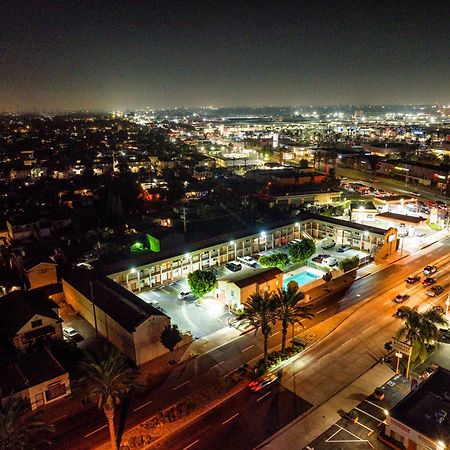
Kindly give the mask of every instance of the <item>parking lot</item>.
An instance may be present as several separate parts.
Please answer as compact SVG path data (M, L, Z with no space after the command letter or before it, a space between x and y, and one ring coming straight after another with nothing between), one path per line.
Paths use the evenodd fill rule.
M386 417L386 412L396 404L408 394L410 390L410 381L405 379L402 375L396 375L383 386L385 397L381 400L377 400L372 396L365 398L357 405L353 409L356 413L359 420L355 423L351 423L345 416L348 411L339 411L342 417L326 431L305 448L307 450L350 450L365 449L369 448L386 450L388 447L377 439L382 429L383 423Z
M141 298L148 303L152 303L156 307L171 317L172 323L177 325L182 332L190 331L195 339L203 337L216 331L228 325L228 318L231 317L222 302L214 298L206 298L201 302L197 302L193 296L185 300L178 299L178 293L189 291L187 280L182 280L171 285L150 291L142 292L136 294Z

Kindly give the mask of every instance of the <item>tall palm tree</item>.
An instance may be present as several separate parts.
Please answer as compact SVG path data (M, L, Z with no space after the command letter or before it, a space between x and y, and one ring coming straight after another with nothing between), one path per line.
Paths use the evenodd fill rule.
M418 312L416 307L414 308L404 307L404 324L398 331L396 335L396 340L405 339L412 347L411 359L414 361L418 359L422 362L428 357L427 344L435 340L439 337L439 330L437 325L446 325L447 321L444 316L444 312L442 308L438 306L434 306L423 313Z
M26 450L39 448L39 444L46 443L50 443L40 438L53 431L53 427L46 424L38 419L38 413L31 413L28 402L23 398L19 397L15 397L11 395L2 402L0 399L0 449L11 450Z
M86 357L80 364L80 369L81 373L77 384L77 388L84 398L96 404L104 413L108 422L111 446L112 449L118 449L118 444L114 426L115 409L123 399L142 387L143 383L139 379L139 371L114 347L109 345L105 345L95 352L87 353Z
M276 304L272 295L268 292L261 293L255 293L250 296L247 303L244 307L244 311L240 319L241 321L246 322L248 327L255 327L255 335L260 328L264 339L264 367L267 368L268 354L268 339L272 329L271 326L276 323L277 317Z
M274 299L276 304L278 318L282 323L282 337L281 350L284 354L285 351L287 334L289 325L290 325L294 328L295 324L298 323L302 325L300 319L305 318L309 319L315 316L310 311L310 307L306 305L301 305L300 303L305 297L303 292L299 290L298 286L288 285L287 289L278 290L274 295Z

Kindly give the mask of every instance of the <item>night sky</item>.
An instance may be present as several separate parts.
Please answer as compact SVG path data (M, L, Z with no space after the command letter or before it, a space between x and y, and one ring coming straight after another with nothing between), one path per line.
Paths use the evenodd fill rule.
M213 1L71 1L23 1L1 0L0 8L0 110L44 110L85 108L98 109L187 106L294 105L347 104L450 103L450 1L337 1Z

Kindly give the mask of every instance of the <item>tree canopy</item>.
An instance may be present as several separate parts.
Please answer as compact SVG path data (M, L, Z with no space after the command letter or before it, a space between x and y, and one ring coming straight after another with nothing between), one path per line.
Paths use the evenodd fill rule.
M213 290L216 286L217 280L216 276L214 272L210 270L196 270L188 275L188 283L192 293L197 297L201 297Z

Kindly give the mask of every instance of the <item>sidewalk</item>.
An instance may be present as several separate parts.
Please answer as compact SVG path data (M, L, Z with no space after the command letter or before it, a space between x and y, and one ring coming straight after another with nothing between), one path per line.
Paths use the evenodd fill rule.
M370 395L377 386L380 386L387 382L395 373L391 368L386 365L377 364L334 396L322 404L317 406L311 411L300 417L259 446L258 449L271 450L285 449L286 450L296 450L304 448L311 442L323 433L341 417L339 411L343 410L348 411L360 403L361 399Z

